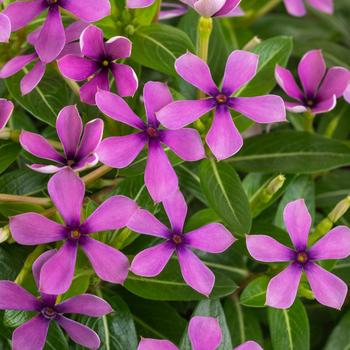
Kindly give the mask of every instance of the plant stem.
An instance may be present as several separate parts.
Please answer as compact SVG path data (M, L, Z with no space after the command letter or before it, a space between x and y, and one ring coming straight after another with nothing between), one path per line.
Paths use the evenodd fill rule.
M0 202L13 202L28 203L43 206L48 206L51 204L51 200L48 198L37 197L23 196L7 194L1 194L0 192Z
M281 3L282 0L269 0L271 1L267 2L265 6L264 6L258 11L254 14L253 19L255 20L267 14L268 13Z
M304 113L304 118L305 116L304 123L304 130L307 132L314 133L313 122L316 116L309 111L308 111Z
M114 168L109 167L105 165L102 165L102 166L96 169L90 173L86 175L82 178L86 185L91 183L97 179L101 177L112 170Z
M332 119L328 125L324 135L329 138L333 138L332 137L334 133L337 128L338 125L341 118L340 114L339 116L338 114L336 117Z

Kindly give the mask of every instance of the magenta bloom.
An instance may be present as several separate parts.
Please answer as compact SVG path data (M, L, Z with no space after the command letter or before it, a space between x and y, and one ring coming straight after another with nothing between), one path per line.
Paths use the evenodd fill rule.
M192 252L191 248L211 253L221 253L230 247L236 239L231 234L222 224L216 223L209 224L185 234L183 232L183 227L187 212L187 206L184 198L181 192L177 190L162 203L171 224L171 229L168 228L149 212L143 209L138 209L128 223L127 227L136 232L157 237L164 238L164 242L153 247L144 250L136 255L131 265L131 271L137 275L149 277L157 276L162 271L175 251L178 257L182 275L187 284L200 293L209 296L214 286L215 277L211 270Z
M43 173L54 173L68 166L75 171L80 171L96 165L99 161L96 150L101 141L103 133L103 121L100 119L95 119L87 123L83 133L83 126L82 121L76 106L66 106L60 112L56 120L56 129L64 151L64 155L60 154L44 137L38 134L27 131L22 131L19 140L22 147L28 152L39 158L41 158L55 162L57 165L37 164L33 164L29 166L32 170Z
M8 121L11 116L14 109L14 106L12 102L8 100L1 98L0 99L0 131L3 127L4 128Z
M0 43L8 43L9 41L10 36L11 32L11 23L8 17L2 13L0 13Z
M222 341L222 332L218 321L216 318L203 316L195 316L189 321L188 333L192 348L192 350L216 350L220 345ZM156 339L142 338L137 350L179 350L179 348L169 341ZM233 349L236 350L263 350L255 341L248 341Z
M138 80L134 71L130 66L115 62L116 60L130 57L131 53L132 44L129 39L120 36L114 37L105 42L103 38L103 31L95 26L90 26L83 31L80 40L81 51L84 57L77 55L68 55L62 58L58 62L58 66L62 74L68 78L76 81L89 80L80 88L80 96L82 101L89 104L95 104L95 95L98 89L106 90L110 91L109 82L109 72L111 72L114 78L117 91L120 96L133 96L138 87Z
M7 78L21 71L24 67L33 62L36 62L32 70L23 77L20 84L21 94L25 95L31 92L40 82L44 75L46 68L46 63L40 60L40 59L36 52L32 52L34 53L17 56L13 58L4 65L0 71L0 78ZM70 53L75 53L79 54L80 51L78 43L76 41L80 36L81 33L87 25L85 23L78 21L80 22L74 22L65 29L66 43L64 48L58 57ZM28 35L27 40L33 47L40 33L41 27L39 29Z
M129 198L122 196L112 196L100 205L85 221L81 222L81 212L85 191L84 183L71 169L66 168L54 175L48 183L48 191L52 201L66 224L59 224L37 213L24 213L10 218L10 230L15 241L23 245L35 245L63 241L62 247L43 266L40 277L40 290L49 294L62 294L68 290L73 278L78 248L79 245L90 261L93 268L98 276L103 280L114 283L123 283L127 276L129 264L126 256L116 249L90 237L93 233L110 230L115 230L124 227L137 208L137 204Z
M299 88L292 74L289 70L277 65L275 71L275 76L277 82L287 95L298 101L292 102L285 101L286 108L292 112L297 113L301 113L309 110L314 114L324 113L333 109L336 105L336 99L342 96L347 85L350 79L350 74L348 70L342 67L333 67L327 70L325 62L321 50L311 50L304 55L298 66L298 74L303 90Z
M98 349L100 345L100 340L97 334L93 330L86 326L64 316L65 313L72 314L80 314L92 317L101 317L113 311L110 305L102 299L94 295L86 294L75 296L56 305L57 295L51 295L40 293L40 298L38 299L20 286L11 281L0 281L0 310L16 310L37 312L37 315L17 328L13 333L12 344L12 349L41 350L44 348L50 323L55 321L66 332L73 341L90 349ZM32 267L35 281L38 288L40 272L44 264L55 254L55 250L50 250L41 255L34 263Z
M193 122L215 108L214 120L206 137L206 141L212 152L218 160L226 159L239 151L243 143L242 137L235 126L230 113L230 108L259 123L270 123L284 121L286 117L283 101L279 96L271 95L252 97L230 97L255 76L258 63L258 56L249 52L237 50L232 52L227 61L225 73L221 90L217 88L212 78L208 65L198 57L188 52L176 60L175 67L179 75L185 80L211 97L205 99L188 101L176 101L166 106L156 114L159 121L169 129L178 129Z
M345 91L344 92L344 97L347 102L350 103L350 83L349 83Z
M109 0L86 0L82 1L72 0L32 0L28 1L17 1L8 5L3 12L10 19L11 23L12 31L16 31L24 27L39 15L42 11L48 10L47 17L35 43L35 48L42 62L51 62L58 56L63 49L66 41L65 34L60 12L60 7L68 11L83 21L88 22L94 22L99 20L110 14L110 5Z
M307 13L306 12L305 2L309 5L320 11L328 14L332 14L334 10L333 5L333 0L284 0L284 3L289 14L293 15L294 16L303 16Z
M345 226L338 226L330 231L310 248L307 247L308 237L311 226L311 217L303 199L300 199L287 204L284 210L284 222L294 246L294 250L283 245L271 237L264 235L251 235L247 236L247 248L252 257L259 261L268 262L290 262L290 265L271 280L268 286L266 300L266 305L278 308L289 308L294 302L303 270L317 301L322 304L333 308L340 309L343 303L347 293L347 285L338 277L319 266L315 261L321 260L338 259L342 259L350 256L350 230Z
M200 136L196 130L190 128L186 128L179 130L164 130L159 128L159 123L156 117L155 113L163 107L172 102L172 96L166 84L155 82L147 82L144 87L143 96L147 119L146 123L133 112L124 100L115 94L105 91L99 91L96 95L96 102L99 109L105 114L118 121L138 129L138 132L125 136L116 136L107 138L102 141L97 151L100 161L109 166L117 168L123 168L131 164L147 143L148 145L148 158L145 173L145 183L150 194L155 202L159 202L165 199L170 193L178 188L178 181L177 176L163 149L162 144L166 145L181 158L187 161L195 161L203 158L205 154Z

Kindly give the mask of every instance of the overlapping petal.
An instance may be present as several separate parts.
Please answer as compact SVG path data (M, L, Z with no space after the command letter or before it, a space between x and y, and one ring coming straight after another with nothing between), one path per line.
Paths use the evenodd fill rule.
M138 79L133 69L129 66L125 64L115 63L111 63L111 70L115 80L115 83L118 94L122 97L133 96L137 90L138 86Z
M64 0L60 0L60 6L72 13L76 16L82 20L86 22L93 22L98 21L105 17L110 15L111 8L109 0L99 0L97 3L96 0L84 0L83 2L79 1Z
M11 33L11 22L9 18L5 15L2 13L0 13L0 43L8 43Z
M12 102L2 98L0 98L0 130L5 127L8 121L11 116L14 109L14 106Z
M184 197L181 191L177 190L171 194L163 201L163 205L168 217L172 227L173 232L182 233L183 228L187 213L187 205Z

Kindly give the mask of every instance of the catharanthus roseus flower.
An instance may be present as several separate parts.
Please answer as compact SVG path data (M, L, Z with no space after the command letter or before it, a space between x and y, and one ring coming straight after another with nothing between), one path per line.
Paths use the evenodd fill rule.
M76 81L89 80L80 89L80 96L82 101L89 104L95 104L95 95L98 89L110 90L109 81L109 72L111 72L114 78L117 91L120 96L133 96L137 89L138 85L138 80L134 71L130 66L120 63L116 63L115 60L128 58L131 54L132 43L129 39L119 36L114 37L105 42L103 38L103 31L95 26L90 26L85 29L80 38L80 43L81 51L84 57L77 55L67 55L58 61L58 66L62 74L68 78Z
M293 15L294 16L303 16L306 14L306 10L305 3L324 13L331 14L333 13L333 0L284 0L284 3L289 14Z
M12 102L2 98L0 98L0 130L5 127L5 126L12 114L14 107L13 103Z
M112 196L100 205L85 221L81 222L81 213L85 190L84 182L70 169L66 168L55 174L48 183L48 191L51 199L64 221L63 225L53 221L37 213L26 213L10 217L10 230L15 241L24 245L35 245L63 241L63 245L43 266L40 277L40 290L49 294L61 294L67 291L71 284L74 273L78 247L85 253L97 275L103 280L115 283L123 283L127 276L129 264L126 256L116 249L90 237L93 233L110 230L114 230L125 227L132 214L137 210L137 204L129 198L122 196Z
M344 92L344 97L347 102L350 103L350 83L349 83L345 91Z
M269 236L263 235L251 235L247 236L247 247L250 255L259 261L268 262L290 262L290 265L270 281L267 290L266 301L266 305L278 308L287 308L291 306L295 299L302 274L304 272L316 299L321 304L338 309L340 309L343 303L347 293L347 285L343 281L333 274L324 269L314 262L319 260L340 259L347 258L350 254L350 229L345 226L338 226L330 231L310 248L307 247L308 237L311 226L311 217L303 199L300 199L287 204L284 210L284 222L295 249L288 248Z
M178 74L185 80L207 94L210 98L188 101L176 101L166 106L156 114L159 121L166 127L170 129L178 129L193 122L210 111L215 109L214 120L206 137L206 141L212 152L218 160L227 158L238 152L242 146L243 140L232 119L230 109L237 111L258 123L270 123L284 121L286 117L283 101L279 96L271 95L252 97L230 97L240 88L251 80L256 74L259 57L253 53L237 50L232 52L227 61L222 87L218 89L213 80L208 66L204 61L191 53L187 53L176 60L175 67Z
M100 119L95 119L87 123L83 133L83 126L82 121L76 106L66 106L60 112L56 120L56 127L58 135L63 147L64 155L60 153L41 135L27 131L22 131L19 141L22 147L28 152L39 158L47 159L56 163L56 165L38 164L33 164L29 166L33 170L44 173L54 173L66 167L69 167L76 171L80 171L98 164L98 158L96 150L101 141L103 133L103 121Z
M99 91L96 95L96 102L99 109L111 118L138 129L139 132L124 136L116 136L107 138L102 141L97 151L100 161L109 166L117 168L122 168L128 166L139 154L146 144L148 144L148 156L145 173L145 184L154 201L159 202L166 198L170 193L178 188L178 181L177 176L162 146L163 143L181 158L187 161L195 161L203 158L205 154L200 136L195 129L187 128L179 130L165 130L161 129L155 114L159 109L172 102L172 96L166 84L155 82L147 82L144 87L143 96L147 119L146 123L135 114L123 99L112 93L105 91Z
M188 332L192 350L217 350L222 341L222 332L218 321L216 318L204 316L193 316L189 323ZM142 338L140 342L137 350L179 350L178 347L169 341L156 339ZM233 349L236 350L263 350L255 341L248 341Z
M37 313L32 319L24 323L13 332L12 343L12 348L15 350L19 349L28 350L41 350L44 348L49 327L51 322L56 322L68 335L75 342L90 349L98 349L100 345L100 340L97 334L93 330L86 326L64 316L64 314L80 314L92 317L101 317L113 311L111 307L107 302L100 298L90 294L84 294L75 296L56 305L57 295L51 295L40 293L40 298L37 299L22 287L11 281L0 281L0 310L11 310L32 311ZM40 270L45 263L55 254L55 250L50 250L41 255L34 263L32 268L35 281L38 287L39 283Z
M275 75L277 82L287 95L298 101L292 102L285 101L286 108L291 111L297 113L301 113L309 110L314 114L324 113L333 109L336 105L336 99L342 96L347 85L350 79L350 72L346 69L342 67L333 67L327 70L325 62L321 50L311 50L304 55L298 66L298 74L303 90L299 88L291 72L287 69L277 65L275 71Z
M11 23L8 17L2 13L0 13L0 43L8 43L10 37L11 31Z
M31 92L40 82L44 75L46 68L46 63L41 60L35 51L34 53L16 56L6 63L0 70L0 78L5 79L17 73L30 63L35 63L31 71L26 74L21 80L20 85L20 89L23 96ZM87 25L83 22L79 21L71 24L65 29L66 37L66 44L58 57L69 53L80 54L79 44L75 41L79 38L81 33ZM27 36L28 43L34 46L40 32L40 28Z
M12 31L16 31L24 27L39 15L43 11L48 10L47 17L35 43L35 48L42 62L50 62L58 56L64 47L66 40L65 34L60 12L60 8L68 11L83 21L88 22L94 22L99 20L110 14L110 5L109 0L86 0L82 1L72 0L32 0L28 1L17 1L8 5L3 12L10 19Z
M137 275L149 277L157 276L165 267L172 255L176 253L178 257L182 276L187 284L200 293L209 296L214 286L215 278L213 273L192 251L193 248L206 252L213 253L220 253L226 250L234 243L235 239L231 233L221 224L217 223L212 223L187 233L183 233L183 227L187 212L187 205L181 191L176 191L165 200L163 204L171 225L171 229L168 228L149 212L143 209L138 209L131 218L127 225L132 231L165 239L165 241L153 247L144 250L136 255L131 265L131 271Z

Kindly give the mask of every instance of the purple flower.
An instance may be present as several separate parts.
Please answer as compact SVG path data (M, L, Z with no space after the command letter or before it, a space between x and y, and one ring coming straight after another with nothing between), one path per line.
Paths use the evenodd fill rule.
M289 96L298 101L296 102L285 102L286 108L295 113L301 113L310 110L312 114L317 114L327 112L333 109L336 105L336 99L342 96L345 89L350 79L350 74L347 69L340 67L333 67L327 70L321 50L311 50L304 55L298 66L298 74L303 90L299 88L292 74L289 70L277 65L275 71L276 81L285 92Z
M22 147L28 152L39 158L47 159L56 163L56 165L38 164L33 164L29 166L32 170L43 173L54 173L66 167L69 167L76 171L80 171L93 166L97 164L99 160L96 151L101 141L103 133L103 121L100 119L95 119L87 123L83 132L83 126L82 121L76 106L66 106L60 112L56 120L56 129L64 151L64 155L60 154L43 136L27 131L22 131L19 141Z
M205 154L201 139L197 131L193 129L187 128L179 130L166 130L160 129L155 113L172 101L172 97L166 84L155 82L147 82L144 87L143 96L147 119L146 123L135 114L123 99L112 93L105 91L99 91L96 95L96 102L99 109L105 114L118 121L138 129L139 132L124 136L116 136L107 138L102 141L97 151L100 161L109 166L117 168L122 168L128 166L137 156L147 143L148 145L148 156L145 173L145 183L148 190L154 201L159 202L165 199L170 193L178 188L178 180L176 174L163 149L162 144L166 145L181 158L187 161L195 161L203 158Z
M344 92L344 97L347 102L350 103L350 82Z
M22 95L25 95L31 92L40 82L44 75L46 68L46 63L41 60L35 51L34 53L17 56L13 58L4 65L0 71L0 78L7 78L17 73L30 63L35 62L35 64L31 71L22 78L20 85ZM87 24L80 22L74 22L65 29L66 39L66 45L58 57L70 53L75 53L80 54L79 45L76 41ZM34 46L37 39L40 33L41 27L39 29L28 35L27 39L30 44Z
M190 6L196 10L201 16L208 17L218 17L225 16L223 17L236 16L237 14L237 10L239 3L240 5L241 0L179 0L182 2Z
M14 109L14 106L12 102L8 100L1 98L0 99L0 130L4 128L10 117L11 116Z
M222 225L218 223L213 223L209 224L185 234L183 232L183 227L187 212L187 206L184 197L180 191L176 191L163 202L164 207L171 224L171 229L168 228L149 212L143 209L138 209L127 224L128 228L136 232L157 237L164 238L164 242L153 247L144 250L136 255L131 265L131 271L137 275L149 277L157 276L164 268L175 251L177 254L182 275L187 284L200 293L209 296L214 286L215 277L212 271L192 252L191 248L211 253L221 253L231 246L235 240L231 233Z
M9 41L10 36L11 32L11 23L8 17L2 13L0 13L0 43L8 43Z
M85 186L82 180L70 169L66 168L54 175L48 183L48 191L52 201L63 219L64 225L56 223L37 213L25 213L10 218L10 228L12 235L16 242L25 245L47 244L52 242L63 241L63 245L43 266L40 277L40 290L46 293L58 295L67 291L71 285L75 268L78 246L84 251L96 273L102 280L114 283L123 283L127 276L129 264L126 256L116 249L90 237L92 233L103 231L120 229L126 225L131 216L137 209L136 203L127 197L121 196L112 196L100 205L85 221L81 222L81 212L85 191Z
M195 316L189 321L188 333L192 348L192 350L216 350L220 345L222 341L222 332L218 321L216 318L203 316ZM137 350L180 350L174 344L167 340L160 340L156 339L142 338ZM263 350L255 341L248 341L233 349L236 350Z
M252 97L232 97L230 96L255 76L258 63L258 56L249 52L237 50L232 52L227 61L225 73L221 90L217 88L212 78L208 65L198 57L188 52L176 60L175 67L179 75L188 82L207 94L210 98L188 101L176 101L166 106L157 113L157 118L162 124L170 129L178 129L193 122L215 108L214 120L206 137L206 141L212 152L218 160L227 158L238 152L242 146L243 140L232 119L229 108L239 112L258 123L271 123L285 120L285 108L282 100L279 96L271 95Z
M89 80L80 88L80 96L82 101L89 104L95 104L95 95L98 89L110 90L109 83L109 72L111 72L114 78L117 91L120 96L133 96L138 87L138 80L134 71L129 65L114 62L118 59L124 59L130 57L132 45L129 39L120 36L114 37L104 42L102 30L94 26L90 26L85 29L80 38L80 43L81 51L84 57L76 55L67 55L58 61L58 66L62 74L68 78L76 81Z
M266 305L278 308L289 308L294 302L303 270L317 301L322 304L333 308L340 309L343 303L347 293L347 285L338 277L319 266L315 261L333 259L342 259L348 257L350 253L350 230L345 226L338 226L330 231L310 248L307 247L308 237L311 226L311 217L303 199L300 199L287 204L284 210L284 222L295 249L288 248L269 236L263 235L251 235L247 236L247 248L252 257L259 261L268 262L291 262L286 268L271 280L267 288Z
M58 56L64 47L66 38L60 12L60 7L68 11L83 21L88 22L94 22L99 20L110 14L110 5L109 0L86 0L82 1L72 0L31 0L29 1L17 1L8 5L3 12L10 19L11 23L12 31L16 31L24 27L39 15L42 11L48 10L47 17L35 43L35 48L42 62L50 62Z
M51 295L40 293L40 299L36 298L23 288L12 281L0 281L0 310L11 310L32 311L38 313L32 319L24 323L13 332L12 343L12 349L39 350L43 350L46 340L46 338L50 323L54 321L66 332L73 341L90 349L98 349L100 345L100 340L97 334L91 329L86 326L64 316L65 313L86 315L92 317L101 317L113 311L110 305L102 299L94 295L86 294L75 296L56 305L57 295ZM44 264L55 254L55 250L50 250L41 255L34 263L32 268L34 277L37 287L39 286L39 280L40 272Z
M320 11L328 14L332 14L334 10L333 7L333 0L284 0L284 3L288 13L294 16L304 16L306 13L306 9L304 4L305 2L309 5Z

